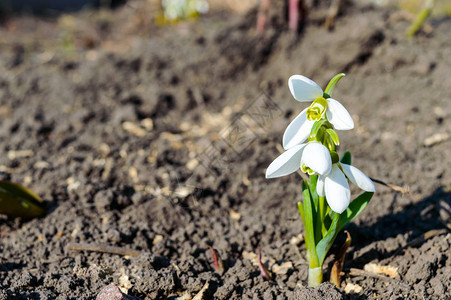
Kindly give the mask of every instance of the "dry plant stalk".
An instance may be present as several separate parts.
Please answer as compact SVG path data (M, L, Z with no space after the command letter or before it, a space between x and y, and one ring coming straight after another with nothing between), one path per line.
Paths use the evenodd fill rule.
M330 282L334 284L337 288L341 288L340 287L341 280L340 275L342 271L343 264L347 250L349 247L351 243L351 237L348 231L344 231L347 235L346 241L345 242L340 249L338 253L335 261L332 268L330 278Z

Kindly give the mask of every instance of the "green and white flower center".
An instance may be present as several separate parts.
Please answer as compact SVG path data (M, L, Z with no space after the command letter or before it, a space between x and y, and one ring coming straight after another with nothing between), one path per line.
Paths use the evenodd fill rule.
M327 106L327 101L324 97L320 97L313 101L313 102L308 109L306 113L307 117L308 120L313 121L317 121L321 119L326 110Z
M301 165L300 167L302 172L306 173L310 175L315 175L316 173L316 172L312 170L312 169L302 162L301 161Z

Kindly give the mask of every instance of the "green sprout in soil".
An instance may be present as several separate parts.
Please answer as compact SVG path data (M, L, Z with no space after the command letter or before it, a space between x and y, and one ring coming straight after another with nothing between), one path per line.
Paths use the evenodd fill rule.
M425 0L425 5L417 15L415 19L411 25L406 32L407 39L408 38L412 38L421 27L431 12L432 9L434 4L434 0L427 0L426 2Z
M370 200L376 189L371 179L358 169L351 165L351 155L350 151L345 151L340 160L338 152L339 140L336 130L349 130L354 128L353 119L343 105L331 98L334 87L345 74L341 73L332 78L324 91L313 81L301 75L294 75L289 78L288 83L290 91L294 98L301 102L312 102L310 106L302 111L288 126L283 137L283 146L286 151L274 160L267 169L265 178L274 178L284 176L300 170L309 175L309 180L302 180L302 188L303 202L298 202L298 208L305 230L305 241L309 265L308 280L309 286L318 286L323 280L323 265L325 258L337 235L347 224L363 211ZM348 180L365 191L351 202L351 195Z
M433 29L430 24L427 23L427 19L431 17L440 18L445 18L451 16L451 1L447 0L399 0L398 2L399 8L403 10L403 13L406 13L406 18L411 21L411 24L406 31L405 35L409 39L416 35L421 29L426 33L430 33Z

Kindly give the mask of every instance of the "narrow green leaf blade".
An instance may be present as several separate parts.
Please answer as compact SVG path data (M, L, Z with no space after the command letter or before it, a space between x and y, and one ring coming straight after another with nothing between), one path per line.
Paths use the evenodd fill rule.
M323 263L325 258L337 235L340 221L340 214L336 213L335 213L330 227L329 228L323 239L320 241L316 247L316 251L318 256L318 260L321 266Z
M305 227L305 218L304 207L302 202L298 202L297 205L299 213L301 217L302 221Z
M31 190L19 184L7 181L0 181L0 214L5 214L12 217L17 217L30 218L40 216L44 214L45 212L42 199Z
M347 209L340 215L340 226L339 231L340 231L350 222L362 212L367 205L371 199L374 193L372 192L364 192L351 202Z
M303 179L302 184L302 188L304 203L304 216L305 220L304 224L305 228L305 239L306 247L309 253L309 258L310 268L314 268L318 267L318 260L315 247L314 224L312 199L311 199L309 187L307 181Z
M341 160L340 158L340 162L346 164L351 165L351 152L348 150L346 150L343 154Z
M319 242L322 237L321 224L322 226L322 218L320 214L319 215L320 208L319 197L316 191L316 189L318 177L317 175L311 175L310 178L310 183L309 187L310 191L310 195L313 203L313 211L312 211L314 223L314 225L315 245Z
M318 205L318 195L316 191L316 189L318 177L317 175L311 175L310 178L310 186L309 184L310 192L310 196L312 197L314 206L314 212L313 210L314 217L319 208Z

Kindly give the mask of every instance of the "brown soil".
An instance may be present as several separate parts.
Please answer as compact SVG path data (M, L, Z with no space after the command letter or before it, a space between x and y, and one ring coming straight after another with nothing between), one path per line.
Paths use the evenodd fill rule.
M273 7L265 35L260 39L255 34L256 9L243 16L216 12L195 21L164 28L154 27L140 1L112 12L86 12L44 20L28 17L11 17L0 28L0 165L2 178L24 184L42 196L49 209L47 216L31 220L1 218L0 299L92 299L111 282L142 299L174 299L184 294L195 295L209 282L203 299L448 299L451 292L450 218L451 186L450 138L425 147L425 140L437 133L451 135L451 62L450 19L431 19L432 34L420 34L409 42L403 35L410 23L393 17L396 11L355 4L349 5L338 18L333 31L324 30L323 24L328 2L312 9L299 39L287 31L283 6ZM323 86L338 72L347 72L333 93L350 111L357 125L354 131L339 132L342 148L353 151L353 163L371 177L410 188L410 194L401 194L381 185L371 203L358 219L347 227L353 242L346 256L342 286L339 290L326 282L316 289L306 288L307 269L304 245L289 242L304 231L295 204L301 197L299 176L294 175L266 181L264 170L277 155L283 131L292 118L305 107L293 100L285 83L291 74L304 74ZM68 249L69 243L99 244L141 251L138 257ZM394 278L367 272L355 277L351 269L362 269L369 263L395 267L398 275ZM252 259L259 246L274 278L265 281ZM216 248L225 270L215 273L210 246ZM344 292L350 283L360 286L362 291ZM342 244L345 235L341 233L331 254ZM329 255L324 268L332 265L333 255ZM432 230L440 230L431 236L420 237Z

